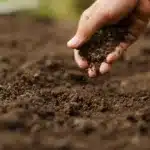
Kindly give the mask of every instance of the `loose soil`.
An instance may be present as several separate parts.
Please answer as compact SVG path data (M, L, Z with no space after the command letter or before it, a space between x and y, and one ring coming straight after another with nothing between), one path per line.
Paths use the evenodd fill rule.
M124 19L120 21L116 24L111 24L113 25L106 26L96 32L91 38L91 39L80 47L78 48L79 52L79 54L87 60L88 60L89 64L92 68L93 65L99 66L103 61L105 61L106 56L113 51L114 51L117 46L119 46L120 43L126 41L129 34L128 28L132 22L127 18Z
M80 150L84 149L89 150L141 150L150 148L150 71L150 56L149 36L142 37L139 43L131 48L126 58L126 61L120 60L114 67L113 71L109 74L101 76L96 79L90 79L86 76L85 72L79 69L74 62L72 51L66 48L66 43L73 33L74 24L67 22L56 22L52 20L41 19L20 15L14 15L10 16L1 16L0 19L0 149L5 150L49 150Z

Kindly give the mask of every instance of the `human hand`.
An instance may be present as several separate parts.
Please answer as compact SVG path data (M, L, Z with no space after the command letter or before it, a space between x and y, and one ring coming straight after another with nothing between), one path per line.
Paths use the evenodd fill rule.
M113 62L114 62L121 57L121 56L128 47L134 42L135 42L140 35L146 27L148 23L150 15L150 0L112 0L114 1L106 0L96 0L88 9L84 11L79 22L78 28L76 33L74 37L67 43L68 47L74 49L74 54L75 60L79 66L81 68L85 69L89 67L87 60L86 60L79 55L78 47L79 47L85 43L97 30L108 24L116 23L120 20L127 16L129 13L133 11L133 12L130 16L129 20L132 20L132 22L128 29L129 33L128 38L127 36L127 41L123 41L118 45L114 51L107 56L106 60L107 61L102 63L99 69L99 73L103 74L107 72L111 69ZM95 77L96 75L96 70L94 69L89 68L88 73L90 77Z

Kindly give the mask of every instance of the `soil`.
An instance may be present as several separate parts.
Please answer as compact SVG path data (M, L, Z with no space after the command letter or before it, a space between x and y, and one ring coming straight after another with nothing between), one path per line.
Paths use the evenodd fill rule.
M108 74L94 79L90 79L86 76L85 72L79 69L74 62L73 57L73 52L66 48L66 43L74 31L75 27L74 23L64 22L57 22L53 20L42 19L21 15L12 15L10 16L1 16L0 19L0 149L5 150L35 150L76 150L80 150L84 149L89 150L137 150L150 149L150 71L150 56L149 36L142 36L140 41L130 49L126 61L121 60L115 65L113 70ZM144 43L143 48L140 47Z
M104 61L105 61L106 56L113 51L114 51L117 46L119 46L120 43L127 40L127 36L129 35L128 31L128 27L130 24L130 22L128 18L126 18L115 24L114 24L104 27L96 32L91 38L89 41L84 44L79 48L78 47L79 53L79 54L87 60L91 66L95 65L98 66Z

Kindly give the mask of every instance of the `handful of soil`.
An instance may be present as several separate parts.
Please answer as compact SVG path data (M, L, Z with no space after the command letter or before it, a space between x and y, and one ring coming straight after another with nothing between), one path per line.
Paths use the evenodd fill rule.
M129 20L127 18L122 20L116 24L111 25L107 26L104 27L95 33L89 41L84 44L80 47L78 48L80 56L84 57L88 61L90 65L100 65L105 59L108 54L115 50L116 46L118 46L120 43L121 42L125 40L126 36L128 33Z

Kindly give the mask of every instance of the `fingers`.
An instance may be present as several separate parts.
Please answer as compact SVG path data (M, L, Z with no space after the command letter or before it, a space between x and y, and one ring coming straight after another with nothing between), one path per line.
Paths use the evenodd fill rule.
M101 75L106 73L110 71L112 66L110 66L112 65L105 62L104 62L102 63L101 64L99 70L98 70ZM92 66L92 67L88 69L88 73L89 77L93 77L92 78L97 76L98 75L97 72L97 68L94 66Z
M97 69L93 64L93 66L89 68L87 67L89 67L87 60L86 60L79 55L79 51L75 49L74 52L74 57L77 64L80 68L84 69L88 68L88 74L90 78L91 77L96 77L97 75L97 71L98 67ZM100 65L100 67L98 71L102 74L109 72L111 68L111 64L104 62Z
M132 17L132 22L128 30L129 32L125 37L125 41L120 42L120 44L118 45L114 51L115 52L110 53L106 58L106 62L109 64L112 64L113 63L119 59L124 53L128 47L134 43L143 31L145 28L147 24L148 23L144 21L139 18L138 18L135 16ZM110 70L110 67L109 65L107 66L109 67L105 67L106 65L105 63L105 66L103 68L109 68L108 70L106 69L106 72ZM101 69L100 72L102 72L101 70L103 69ZM103 67L99 67L101 68Z
M145 22L140 19L136 17L133 17L132 22L128 30L129 32L125 37L125 41L120 42L120 43L113 52L109 54L106 58L106 62L103 62L100 66L99 70L100 74L103 74L110 71L113 63L121 57L129 46L134 42L136 41L139 36L143 31L144 30L146 25L147 25L147 22ZM82 58L79 54L79 51L75 50L75 59L78 65L82 68L87 68L88 66L88 62ZM89 78L90 77L96 77L97 75L97 67L96 69L94 65L93 67L88 69Z
M105 62L103 62L100 67L99 70L100 73L103 74L104 74L110 71L112 66L110 66L112 65Z
M122 46L123 44L122 42L120 45L116 47L115 51L109 54L106 58L106 62L110 64L111 64L117 60L122 56L123 56L123 55L125 51L128 47L129 45L124 43L124 46Z
M86 60L79 55L79 50L74 49L74 58L77 64L80 68L84 69L88 68L88 64L87 60Z
M92 67L88 69L88 73L89 77L91 77L92 78L97 76L97 71L95 66L92 66Z
M132 16L132 21L130 27L129 25L128 33L129 34L125 35L125 40L120 43L116 48L114 52L111 53L107 56L106 61L108 63L112 63L119 59L124 53L128 47L134 43L135 42L146 27L148 22L146 21L144 21L136 16Z
M86 60L79 55L79 51L75 49L74 50L74 57L77 64L81 69L85 69L88 68L88 72L89 77L92 77L90 78L94 77L98 76L97 75L96 67L94 66L90 68L87 67L89 67L87 60Z

